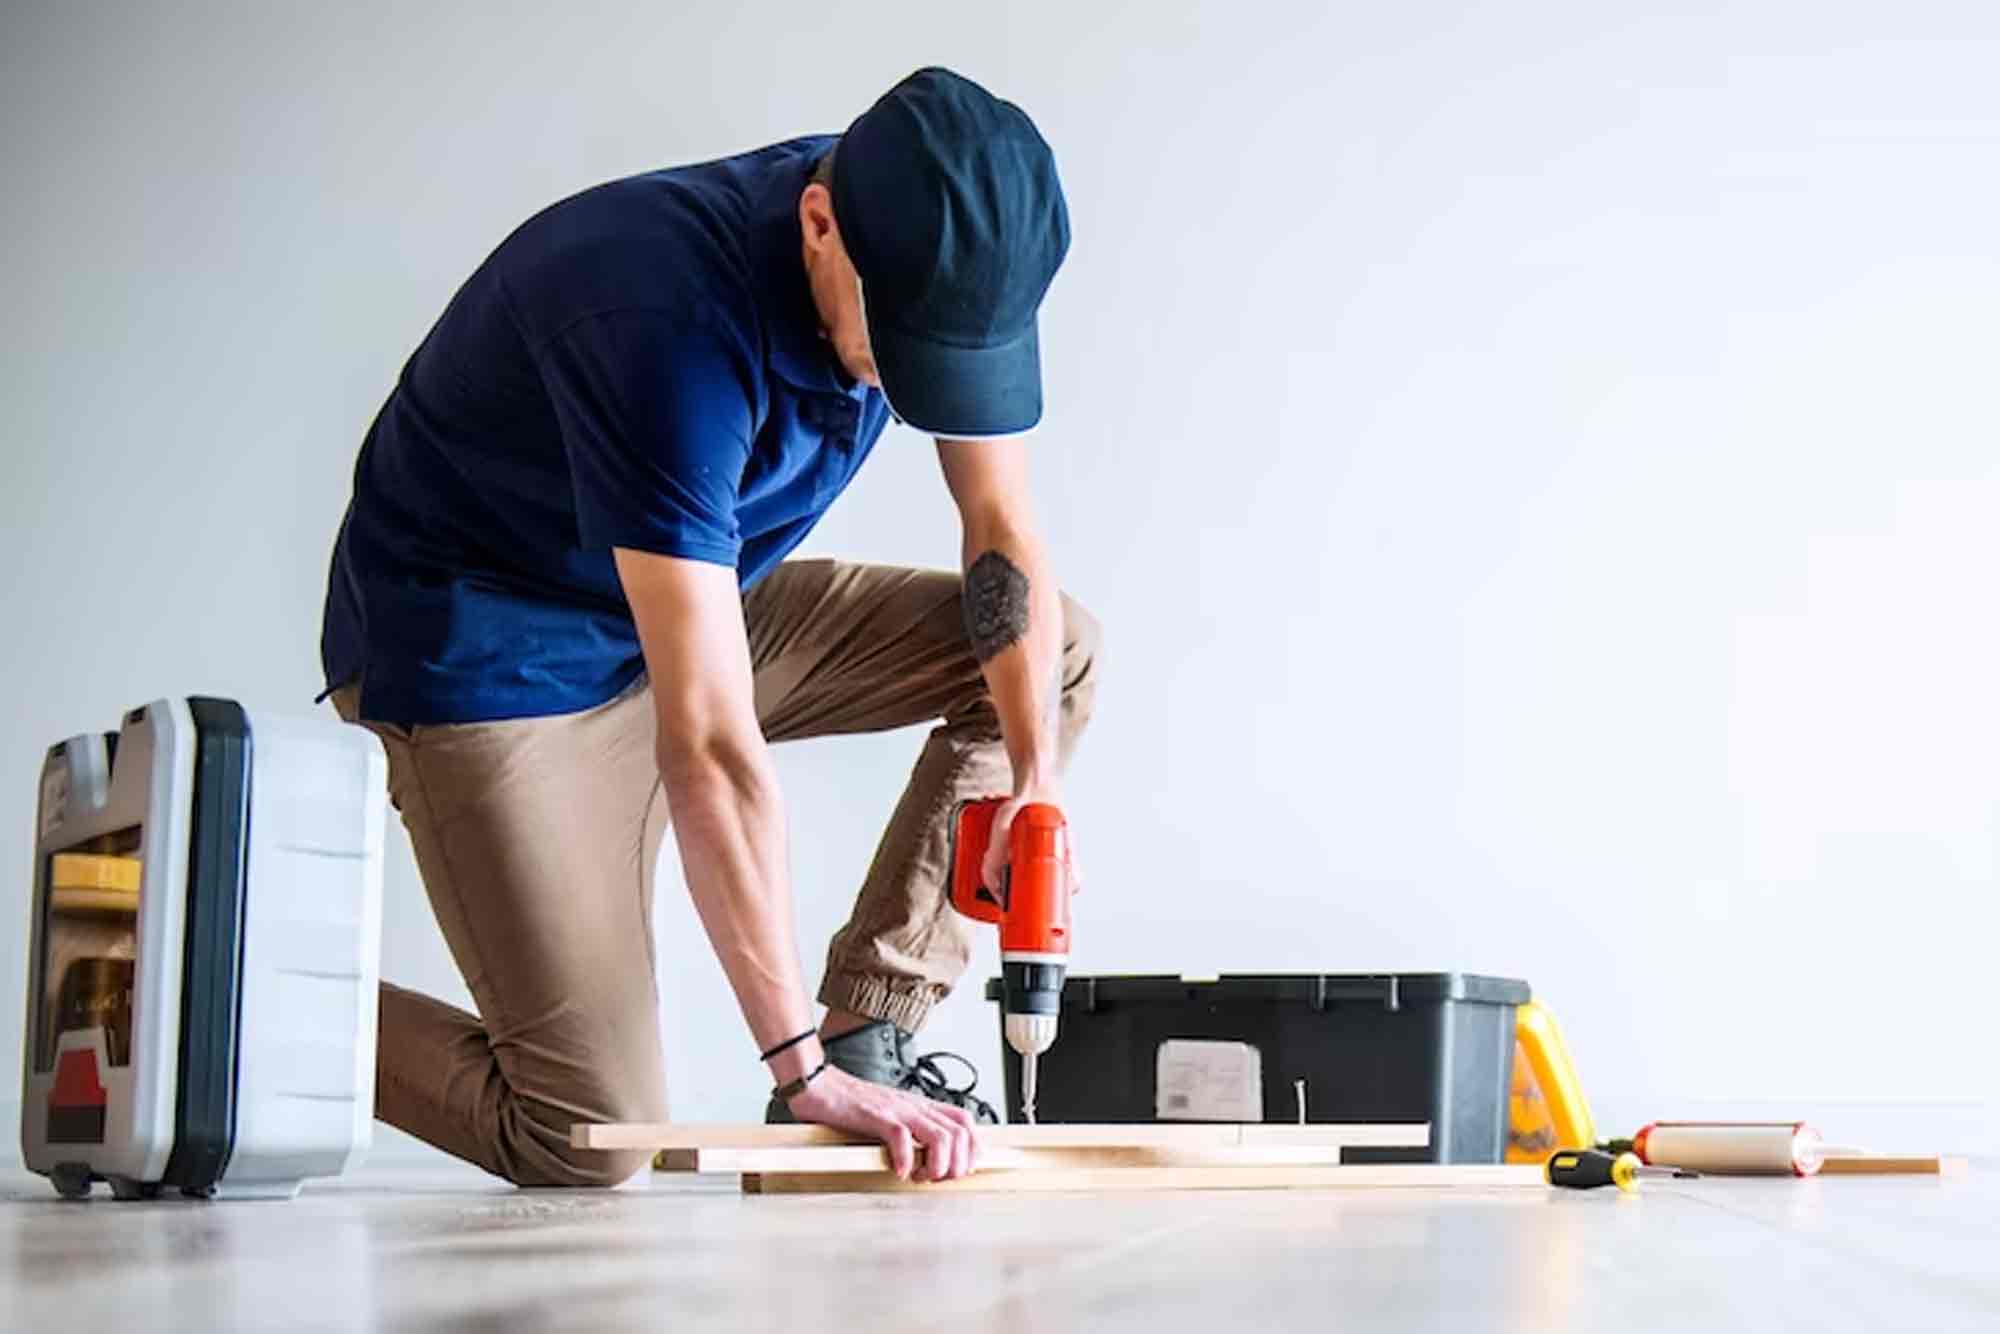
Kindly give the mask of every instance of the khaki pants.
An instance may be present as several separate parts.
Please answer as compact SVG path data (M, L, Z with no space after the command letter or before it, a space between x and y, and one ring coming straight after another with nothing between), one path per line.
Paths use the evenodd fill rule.
M647 1154L570 1149L573 1122L666 1120L651 924L653 866L667 822L655 759L654 705L643 680L616 699L583 713L470 724L371 727L386 743L391 799L402 815L437 920L479 1010L477 1016L385 982L381 988L376 1113L381 1120L522 1185L613 1184L639 1169ZM995 713L963 632L957 574L823 561L785 562L744 597L759 720L769 742L936 722L882 837L850 918L830 943L820 1002L914 1029L959 976L970 958L966 926L948 904L949 815L959 800L1008 792L1011 776ZM1065 762L1091 711L1099 631L1087 612L1066 597L1061 742ZM356 691L347 687L333 696L342 717L356 719Z

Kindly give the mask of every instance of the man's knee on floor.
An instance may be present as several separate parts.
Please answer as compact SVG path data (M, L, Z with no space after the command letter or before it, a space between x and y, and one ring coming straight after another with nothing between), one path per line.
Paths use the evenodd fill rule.
M504 1175L515 1185L525 1187L605 1188L616 1186L648 1167L652 1153L644 1149L588 1150L571 1148L566 1144L548 1153L535 1155L533 1160L517 1160Z
M598 1150L574 1147L569 1136L575 1122L656 1122L666 1119L663 1109L646 1099L605 1100L603 1113L584 1116L562 1106L517 1096L502 1122L501 1175L519 1186L587 1188L606 1188L618 1185L648 1166L652 1153L643 1149Z

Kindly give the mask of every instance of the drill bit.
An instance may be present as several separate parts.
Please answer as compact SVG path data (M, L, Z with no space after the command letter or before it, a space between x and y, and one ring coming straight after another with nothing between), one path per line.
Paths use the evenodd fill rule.
M1021 1056L1021 1083L1022 1109L1026 1124L1033 1126L1036 1122L1035 1112L1037 1093L1038 1063L1038 1054L1031 1052Z

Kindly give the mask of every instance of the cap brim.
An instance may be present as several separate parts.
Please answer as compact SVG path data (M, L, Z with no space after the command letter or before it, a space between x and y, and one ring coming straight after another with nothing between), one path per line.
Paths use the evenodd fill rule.
M889 408L904 422L931 435L952 438L981 438L1022 434L1037 425L1042 415L1038 325L1032 320L1024 333L1009 343L969 348L935 342L901 331L869 309L867 319L873 356Z

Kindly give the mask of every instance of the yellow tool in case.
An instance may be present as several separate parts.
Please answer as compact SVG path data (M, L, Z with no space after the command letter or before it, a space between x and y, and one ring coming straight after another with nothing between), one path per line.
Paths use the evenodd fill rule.
M126 714L119 732L77 735L51 748L43 762L37 822L21 1131L24 1160L66 1196L83 1197L102 1179L120 1199L149 1198L169 1188L191 1196L292 1196L306 1178L339 1175L367 1149L372 1124L386 766L379 742L361 727L249 713L231 700L161 699Z

